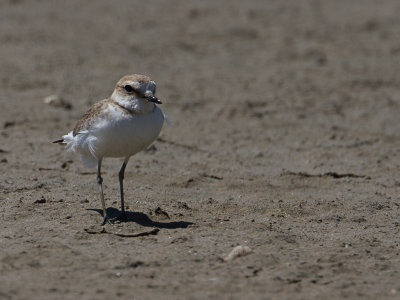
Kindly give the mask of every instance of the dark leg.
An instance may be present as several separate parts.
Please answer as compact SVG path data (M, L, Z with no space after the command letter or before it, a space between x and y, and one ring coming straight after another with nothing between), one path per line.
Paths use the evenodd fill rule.
M125 169L127 165L129 158L130 157L126 158L125 159L123 163L119 172L120 193L121 205L121 217L123 218L127 217L126 216L124 205L124 199L123 184Z
M97 181L99 187L100 197L102 205L103 213L103 221L101 225L102 227L107 221L109 222L106 210L104 198L103 189L102 184L103 180L101 176L101 165L102 161L101 158L98 162Z

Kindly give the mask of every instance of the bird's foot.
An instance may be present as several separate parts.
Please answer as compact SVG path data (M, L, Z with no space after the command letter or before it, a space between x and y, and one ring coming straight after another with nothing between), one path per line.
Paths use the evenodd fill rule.
M122 210L117 216L113 217L112 218L107 215L109 214L106 214L103 218L103 222L102 220L101 226L104 226L106 223L110 225L114 225L113 222L118 221L122 222L127 220L127 216L125 210Z
M103 220L101 224L101 226L104 226L106 223L110 225L113 225L112 221L114 220L112 219L110 219L106 213L103 218Z

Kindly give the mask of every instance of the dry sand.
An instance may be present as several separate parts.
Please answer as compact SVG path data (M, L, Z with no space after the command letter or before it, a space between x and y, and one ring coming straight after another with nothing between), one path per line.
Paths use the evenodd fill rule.
M396 0L318 1L295 0L289 1L45 1L5 0L0 2L0 222L0 299L335 299L400 299L399 251L400 131L399 115L400 107L400 2ZM133 157L128 165L125 180L129 220L102 228L95 170L85 168L78 159L51 142L72 129L76 121L94 102L109 96L118 78L131 72L150 75L158 84L158 95L165 103L161 106L173 124L164 126L161 136L149 150ZM119 208L118 172L121 159L106 159L104 165L105 197L111 214ZM45 104L43 98L55 94L62 98L61 106ZM224 260L235 246L244 246L242 256Z

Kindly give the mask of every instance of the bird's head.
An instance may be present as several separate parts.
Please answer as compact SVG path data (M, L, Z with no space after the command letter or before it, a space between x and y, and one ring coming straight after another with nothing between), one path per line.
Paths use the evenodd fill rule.
M150 77L143 75L136 74L132 75L128 75L121 78L116 85L113 93L111 97L114 101L120 102L133 101L143 101L150 102L158 104L162 104L161 100L155 96L156 88L156 83L149 78Z

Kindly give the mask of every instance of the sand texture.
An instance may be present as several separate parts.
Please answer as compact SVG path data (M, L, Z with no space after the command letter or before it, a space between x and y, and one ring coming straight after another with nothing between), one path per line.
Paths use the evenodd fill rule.
M399 217L400 193L400 2L363 0L215 1L156 0L152 1L77 1L3 0L0 6L0 299L339 299L400 299ZM172 125L165 124L159 139L145 151L131 158L124 175L128 221L101 227L101 206L96 183L96 169L86 169L78 158L63 151L63 147L50 143L74 128L76 122L93 103L110 96L116 82L125 74L146 74L157 82L157 94ZM123 159L109 158L103 164L105 200L110 214L118 214L119 204L118 172Z

